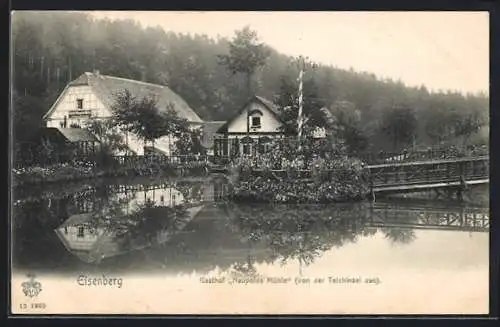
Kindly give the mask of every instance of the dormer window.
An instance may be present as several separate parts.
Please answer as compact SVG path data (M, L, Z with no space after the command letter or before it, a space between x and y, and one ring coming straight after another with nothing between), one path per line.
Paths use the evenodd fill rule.
M254 128L260 128L261 126L261 117L259 116L255 116L251 117L251 127Z
M75 100L77 101L77 108L79 109L83 109L83 99L79 99Z
M263 114L260 110L256 109L249 111L250 127L255 129L256 128L261 128L261 117Z

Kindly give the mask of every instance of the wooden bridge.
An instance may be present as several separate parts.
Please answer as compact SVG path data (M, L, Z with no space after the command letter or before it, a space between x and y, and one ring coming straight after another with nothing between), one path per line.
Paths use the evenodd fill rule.
M378 195L427 191L431 190L437 194L449 197L456 196L461 200L464 191L470 186L489 184L489 156L487 147L483 147L473 152L464 153L459 152L455 149L434 149L397 153L385 153L360 155L360 159L367 164L365 167L371 188L373 200ZM310 179L312 171L308 168L297 170L295 178L305 180ZM228 164L222 164L211 171L217 171L228 172ZM280 168L272 169L276 176L285 176L286 172ZM255 167L252 172L258 176L263 169L259 167ZM225 158L225 162L229 162L231 158Z
M369 216L366 222L368 226L380 228L415 229L448 230L474 232L489 232L490 223L489 212L487 208L481 207L469 207L445 204L439 207L436 203L420 205L413 202L399 202L397 203L376 203L371 207Z
M444 159L431 159L410 161L404 160L373 164L365 166L369 173L370 184L373 198L377 194L387 194L396 193L419 192L433 189L436 193L443 192L449 195L456 194L460 199L462 196L462 192L470 186L474 185L489 184L489 156L485 156L450 158Z

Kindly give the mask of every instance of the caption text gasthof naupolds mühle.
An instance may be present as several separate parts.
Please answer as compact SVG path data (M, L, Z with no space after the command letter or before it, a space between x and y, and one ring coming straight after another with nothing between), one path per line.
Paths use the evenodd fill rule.
M355 284L368 284L377 285L381 283L380 277L363 277L359 276L353 277L342 277L332 276L308 278L310 277L259 277L261 276L253 277L227 277L205 276L199 278L200 283L207 284L239 284L243 285L254 284L280 284L299 285L322 284L340 285Z

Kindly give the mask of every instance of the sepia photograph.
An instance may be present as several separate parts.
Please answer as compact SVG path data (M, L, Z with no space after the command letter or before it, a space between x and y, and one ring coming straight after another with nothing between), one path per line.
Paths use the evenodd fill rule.
M158 315L286 314L357 315L476 315L489 313L489 240L490 234L489 147L489 15L487 11L302 11L11 11L10 50L10 312L15 315L153 314Z

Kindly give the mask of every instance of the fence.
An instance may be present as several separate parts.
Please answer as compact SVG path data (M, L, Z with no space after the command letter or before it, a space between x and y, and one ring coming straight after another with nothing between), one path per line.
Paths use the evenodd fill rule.
M13 168L17 169L25 167L31 167L35 166L44 168L59 164L78 165L88 163L99 163L106 166L118 168L132 168L140 166L154 165L161 166L183 167L207 165L209 163L213 163L217 161L213 156L201 155L174 155L170 156L164 155L157 155L137 156L117 155L99 158L98 156L86 155L77 155L79 156L65 157L55 157L44 160L19 160L13 164Z

